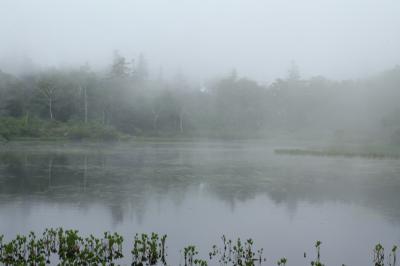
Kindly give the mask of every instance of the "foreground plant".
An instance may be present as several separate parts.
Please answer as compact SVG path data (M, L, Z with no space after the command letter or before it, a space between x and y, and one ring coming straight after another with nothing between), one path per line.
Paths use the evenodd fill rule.
M321 241L317 241L315 245L316 250L317 254L317 257L315 261L311 261L311 265L314 266L323 266L325 265L321 263L320 258L320 247L322 243Z
M206 261L195 257L200 253L198 251L194 245L189 245L183 249L184 266L195 266L193 265L200 266L206 266L208 265Z
M262 254L264 249L260 249L255 252L254 253L253 246L254 243L252 239L248 239L243 244L240 238L239 238L234 242L224 236L222 236L223 245L222 248L218 248L215 244L212 249L212 250L209 254L210 260L214 259L218 259L219 265L228 265L247 266L260 265L266 260Z
M106 232L102 238L97 238L92 235L85 238L81 237L76 230L57 229L46 229L41 236L37 236L33 231L26 236L19 235L9 242L4 241L4 237L0 234L0 265L29 265L33 266L44 265L116 265L123 256L123 238L120 234ZM266 260L263 256L263 249L255 250L253 239L249 239L243 242L240 238L234 241L222 236L223 247L214 245L209 253L209 261L199 258L199 250L193 245L189 245L181 250L182 259L179 266L205 266L209 263L213 265L251 266L262 265ZM160 236L155 233L150 234L135 234L132 251L132 266L157 265L167 265L167 254L166 235ZM378 243L373 250L373 266L385 266L385 258L384 247ZM310 262L312 266L325 266L321 261L320 249L322 242L318 240L315 245L316 259ZM396 256L397 246L393 246L389 254L387 264L389 266L396 266ZM285 266L288 262L287 258L282 258L277 261L277 266ZM303 257L306 258L306 252Z
M389 266L395 266L396 264L396 253L397 247L395 244L392 249L390 254L389 255Z
M287 262L287 259L285 258L281 258L277 263L278 266L285 266Z
M166 250L166 241L167 235L163 235L161 238L157 233L152 233L151 236L144 234L136 234L134 238L133 245L134 246L131 252L133 258L132 265L136 266L145 265L155 265L159 263L163 265L167 265L166 258L167 255Z
M0 237L0 263L7 265L45 265L51 263L50 259L52 254L58 255L58 261L60 265L94 265L98 264L105 265L113 265L113 262L123 257L122 247L123 237L117 234L104 233L104 238L100 239L93 236L84 239L78 235L78 231L74 230L64 230L60 228L58 229L46 229L41 237L37 237L34 232L29 233L28 237L19 235L8 243L3 243L3 237Z

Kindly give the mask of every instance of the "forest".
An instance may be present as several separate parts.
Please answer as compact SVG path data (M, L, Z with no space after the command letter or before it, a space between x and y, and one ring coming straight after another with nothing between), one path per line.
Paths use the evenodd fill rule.
M104 71L93 71L88 64L74 68L48 68L17 75L0 72L0 138L4 140L23 138L49 138L92 139L110 140L128 138L132 136L223 137L232 138L251 137L266 137L289 134L300 135L319 135L377 137L388 142L400 143L400 106L397 101L400 97L400 66L361 79L343 80L337 81L318 76L305 79L301 77L299 67L293 62L285 77L263 84L249 78L240 76L234 69L223 76L211 78L201 84L191 82L182 72L171 78L164 78L161 70L157 73L150 73L146 59L142 54L135 60L129 60L119 53L114 51L113 60Z

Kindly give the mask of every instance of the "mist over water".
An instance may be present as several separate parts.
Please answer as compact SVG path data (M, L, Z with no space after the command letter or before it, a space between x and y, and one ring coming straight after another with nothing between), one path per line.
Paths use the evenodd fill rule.
M2 0L0 4L0 233L7 241L32 230L40 234L45 228L56 227L79 230L84 236L111 231L121 232L125 239L123 264L131 264L130 251L134 233L167 233L170 265L182 265L180 250L193 243L199 249L201 258L207 258L213 244L221 244L220 237L254 239L257 248L263 248L267 266L286 256L289 265L308 265L315 254L315 241L322 240L322 261L328 265L372 265L373 248L380 242L388 253L393 245L400 245L400 30L400 2L388 0L269 1L253 0L156 1Z
M99 235L108 230L121 232L130 241L135 233L156 231L168 234L170 259L172 264L178 263L180 248L189 244L197 244L205 257L213 244L220 244L222 234L232 237L253 238L259 247L265 247L265 255L270 262L286 255L292 264L307 265L309 260L303 258L303 251L312 255L315 238L324 242L323 257L325 262L334 265L345 263L356 265L369 265L371 249L378 241L388 246L400 240L400 213L398 207L398 192L400 185L398 178L399 164L397 160L383 160L332 158L296 157L273 154L273 147L264 142L213 142L167 143L108 145L58 145L52 144L20 146L1 153L0 230L9 237L32 230L40 232L47 227L79 228L82 234L94 233Z

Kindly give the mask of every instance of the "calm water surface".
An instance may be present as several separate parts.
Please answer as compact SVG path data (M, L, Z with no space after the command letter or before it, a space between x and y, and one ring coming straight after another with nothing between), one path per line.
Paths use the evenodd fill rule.
M94 233L100 236L105 231L117 231L123 234L129 245L135 232L156 232L168 234L169 261L175 265L179 260L179 249L189 244L197 245L205 258L213 243L220 244L220 236L254 238L257 248L263 248L270 266L279 258L286 255L290 265L308 265L314 252L313 245L317 239L322 241L322 258L328 265L372 265L372 249L378 241L388 247L400 243L400 160L376 160L357 158L290 156L273 154L274 146L261 142L146 142L111 144L14 143L0 146L0 233L10 239L18 233L26 233L32 230L40 232L47 227L77 228L82 234ZM310 256L304 260L302 252L306 252Z

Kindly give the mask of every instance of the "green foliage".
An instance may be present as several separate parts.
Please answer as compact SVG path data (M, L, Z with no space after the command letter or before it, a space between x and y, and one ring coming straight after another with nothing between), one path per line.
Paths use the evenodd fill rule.
M81 124L74 124L68 128L66 135L69 139L76 140L83 140L88 139L93 140L114 141L120 139L123 135L114 128L110 126L105 126L98 124L85 124L79 123Z
M208 264L206 260L203 260L195 257L197 256L199 252L198 251L194 245L189 245L183 249L184 266L197 266L195 265L202 266L207 266Z
M132 135L154 135L158 136L195 135L241 138L246 137L256 137L271 131L288 132L302 130L313 132L328 130L334 132L343 128L382 128L386 141L399 142L400 111L397 100L400 96L398 88L400 84L398 67L367 80L336 82L317 76L304 81L293 64L287 79L278 79L268 85L262 85L253 80L240 77L235 73L209 83L203 88L190 84L182 77L173 81L149 78L146 61L141 55L136 62L128 62L125 57L116 52L109 73L95 73L86 65L80 68L69 70L48 69L43 72L19 77L0 72L0 117L12 117L20 119L35 117L45 121L55 121L65 123L72 120L78 124L84 122L88 124L98 123L106 127L112 127L121 132ZM50 122L46 129L17 124L2 122L8 126L1 129L3 138L23 137L60 136L69 132L59 127L53 128ZM81 139L94 137L87 129L77 125L71 133L74 138ZM94 138L113 138L111 130L104 130ZM361 119L368 116L372 119Z
M263 248L257 250L257 254L253 249L253 245L254 243L252 239L248 239L243 243L239 237L235 242L229 239L222 235L223 246L220 248L215 245L213 246L212 250L209 254L210 260L217 257L220 264L225 265L231 264L239 266L253 266L257 263L260 265L267 259L263 257Z
M398 246L394 245L389 255L389 266L395 266L396 264L396 255L397 247Z
M374 257L373 261L375 266L384 266L384 260L385 256L384 252L384 248L381 244L377 244L374 249L373 251L374 253ZM396 250L395 246L393 252L397 251Z
M41 126L41 121L34 119L30 119L26 116L21 118L4 117L0 117L0 136L7 140L9 140L15 137L37 137L43 134L43 129Z
M93 236L83 238L78 235L78 231L74 230L64 230L60 228L58 229L46 229L40 238L36 237L34 232L29 233L28 237L18 235L15 239L8 243L3 243L0 237L0 263L7 265L40 265L51 264L51 258L52 254L57 254L59 263L61 265L113 265L113 262L123 257L122 248L123 238L116 233L112 234L108 233L104 233L104 238L100 239Z
M133 259L132 266L138 266L143 265L144 261L148 265L155 265L158 263L162 263L163 265L167 265L166 260L166 241L167 235L164 235L161 237L157 234L153 232L150 236L146 234L136 234L134 238L133 247L131 254L133 255Z
M325 264L321 263L320 258L320 247L322 243L321 241L317 241L315 245L316 250L317 254L317 256L315 260L313 261L311 261L311 265L314 266L325 266L323 265Z
M20 118L4 117L0 119L0 136L6 140L11 140L17 138L42 138L46 139L53 138L65 138L73 140L88 140L111 141L118 140L125 137L122 133L118 132L114 127L102 125L98 123L90 123L86 124L79 122L71 122L65 123L57 121L47 121L35 118L30 118L26 117Z
M30 232L27 236L18 235L9 242L4 242L4 236L0 235L0 264L9 265L103 265L115 265L124 257L123 250L123 237L116 233L105 232L103 238L97 238L92 235L85 237L80 236L76 230L66 230L59 229L46 229L40 237L36 236L34 232ZM261 265L267 260L262 256L263 250L254 251L254 242L250 239L242 243L239 237L236 241L228 240L223 235L222 239L223 243L222 247L213 246L209 254L209 261L215 265L250 266ZM166 235L160 236L155 233L149 234L136 234L133 241L132 258L132 266L155 265L169 265L166 260L167 254ZM181 266L208 266L208 261L197 257L199 253L198 249L192 244L182 249L183 262ZM375 245L373 262L375 266L384 266L384 249L382 244ZM315 245L317 256L315 260L311 261L311 266L324 266L320 259L320 250L321 242L317 241ZM396 266L396 254L397 246L393 246L389 256L388 266ZM277 261L277 265L285 266L289 260L284 257Z
M184 266L192 266L197 264L198 262L199 264L199 260L194 257L199 254L195 246L191 245L188 246L183 249Z
M285 258L280 258L282 259L278 260L277 265L280 266L285 266L287 262L287 259Z

